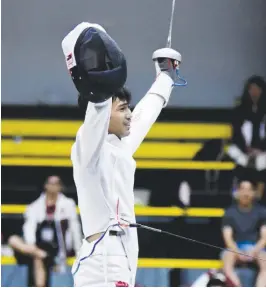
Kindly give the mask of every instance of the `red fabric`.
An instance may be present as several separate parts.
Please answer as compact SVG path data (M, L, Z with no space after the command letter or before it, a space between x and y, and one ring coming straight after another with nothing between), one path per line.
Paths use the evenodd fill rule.
M116 287L129 287L129 284L125 282L119 281L115 283Z
M48 216L52 216L54 214L56 206L55 205L51 205L46 207L46 212Z

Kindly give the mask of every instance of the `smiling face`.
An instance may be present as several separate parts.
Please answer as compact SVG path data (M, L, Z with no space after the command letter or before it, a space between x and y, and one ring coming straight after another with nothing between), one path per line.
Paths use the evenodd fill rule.
M129 104L127 100L120 100L119 98L115 98L113 101L110 120L108 133L109 132L111 134L115 134L117 137L122 138L128 136L130 133L130 128L131 118L132 116L131 111L129 108Z

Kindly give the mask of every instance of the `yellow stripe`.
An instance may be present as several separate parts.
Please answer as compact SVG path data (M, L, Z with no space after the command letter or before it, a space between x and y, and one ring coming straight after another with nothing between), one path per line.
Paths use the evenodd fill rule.
M16 264L16 260L15 257L7 256L1 256L1 265L14 265Z
M236 165L232 162L216 162L182 161L172 161L154 160L156 161L150 160L137 160L137 169L179 169L192 170L190 169L201 170L211 169L218 170L232 170ZM1 162L2 166L30 166L53 167L71 167L72 165L70 159L66 158L59 159L46 157L47 158L39 158L7 157L2 157Z
M1 205L1 213L4 214L22 214L24 213L26 209L26 205L19 205L13 204L13 205L8 204L6 205Z
M24 140L20 142L16 142L12 140L2 140L2 156L7 156L11 155L20 156L45 156L50 157L48 156L61 157L70 157L71 149L72 144L73 146L73 141L55 140L57 141L42 140L38 141L34 140Z
M138 267L141 268L172 268L195 269L220 269L222 266L222 262L219 260L212 260L190 259L169 259L147 258L140 258L138 261ZM2 256L1 259L1 265L15 265L17 260L13 257L9 256ZM72 257L67 259L67 264L71 266L74 262L75 259L76 258Z
M158 159L162 158L167 159L177 159L175 158L184 159L190 159L201 149L203 145L199 143L170 143L162 142L164 143L150 142L143 142L140 147L136 152L134 155L134 157L139 159L144 158L148 159L149 158Z
M224 209L218 208L190 208L184 209L177 207L154 207L148 206L144 207L140 206L135 206L135 212L137 216L162 216L166 217L171 216L176 217L186 215L184 216L195 217L222 217L224 214ZM26 209L26 205L16 205L4 204L2 205L1 206L1 213L4 214L22 214L24 213ZM77 205L77 213L79 213L79 209Z
M138 160L137 163L137 168L146 169L180 169L193 170L191 169L200 170L212 169L217 170L232 170L235 166L236 165L232 162L215 162L207 161L209 162L197 161L165 161L153 160L155 161L149 160Z
M2 119L2 135L7 136L25 136L60 137L75 137L78 130L82 123L81 121L71 121L67 120L63 121L51 120L32 120L26 119L8 120Z
M72 165L71 160L67 158L59 159L51 158L45 157L47 158L35 158L11 157L10 158L6 157L2 157L1 161L1 165L6 166L32 166L51 167L71 167Z
M200 123L160 123L156 122L153 126L146 138L155 139L229 139L232 133L231 130L231 126L228 124L222 124Z
M145 139L221 139L219 138L228 139L231 137L231 128L229 124L194 123L176 123L157 122L153 126ZM41 136L46 137L50 136L57 137L75 137L77 131L82 123L81 121L71 121L67 120L63 121L55 120L54 121L48 120L24 120L26 119L8 120L3 119L2 122L2 136Z
M224 209L220 208L188 208L185 213L187 215L185 216L198 217L210 217L211 214L211 217L223 217L224 213Z
M173 268L194 269L220 269L222 266L222 262L218 260L212 260L190 259L160 259L156 258L154 259L144 258L140 258L138 262L138 267L141 268Z
M144 207L136 206L135 208L135 212L137 216L180 216L184 215L184 211L182 208L176 207Z
M8 140L2 139L2 155L5 156L13 155L14 156L37 156L70 157L70 151L74 141L60 140L24 140L16 142L12 140ZM167 159L173 159L177 158L184 159L191 159L202 146L202 144L198 143L172 143L144 142L137 151L133 157L140 158L153 158L158 159L162 158Z

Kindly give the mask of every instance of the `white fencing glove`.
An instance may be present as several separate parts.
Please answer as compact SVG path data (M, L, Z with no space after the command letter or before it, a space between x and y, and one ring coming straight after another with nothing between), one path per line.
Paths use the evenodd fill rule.
M174 86L181 86L175 83L176 78L183 80L179 77L177 72L179 68L181 61L181 54L177 51L171 48L164 48L156 50L153 54L152 58L155 62L156 74L156 80L149 91L149 93L155 94L159 95L164 98L165 101L163 107L166 107L170 97L172 90Z
M171 48L161 48L163 49L159 49L154 52L152 58L155 62L156 73L157 75L162 72L168 73L168 74L175 82L176 70L177 69L179 69L180 64L182 60L181 54L177 51Z

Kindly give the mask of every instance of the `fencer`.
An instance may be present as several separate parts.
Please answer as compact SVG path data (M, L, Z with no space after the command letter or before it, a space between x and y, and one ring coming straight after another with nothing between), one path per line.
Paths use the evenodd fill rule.
M156 79L146 94L136 106L132 114L129 107L130 93L124 86L127 76L127 67L125 57L118 45L101 25L84 22L75 27L62 41L62 46L66 63L72 79L79 93L79 105L83 107L85 112L84 121L77 133L75 142L72 147L71 158L73 165L73 175L76 187L84 237L83 244L72 268L75 286L79 287L104 286L131 287L135 285L138 257L138 249L137 229L128 227L128 223L135 223L134 202L133 188L136 165L133 155L158 117L163 107L167 105L175 82L176 72L181 62L181 57L180 53L171 48L164 48L155 51L152 57L155 63Z

